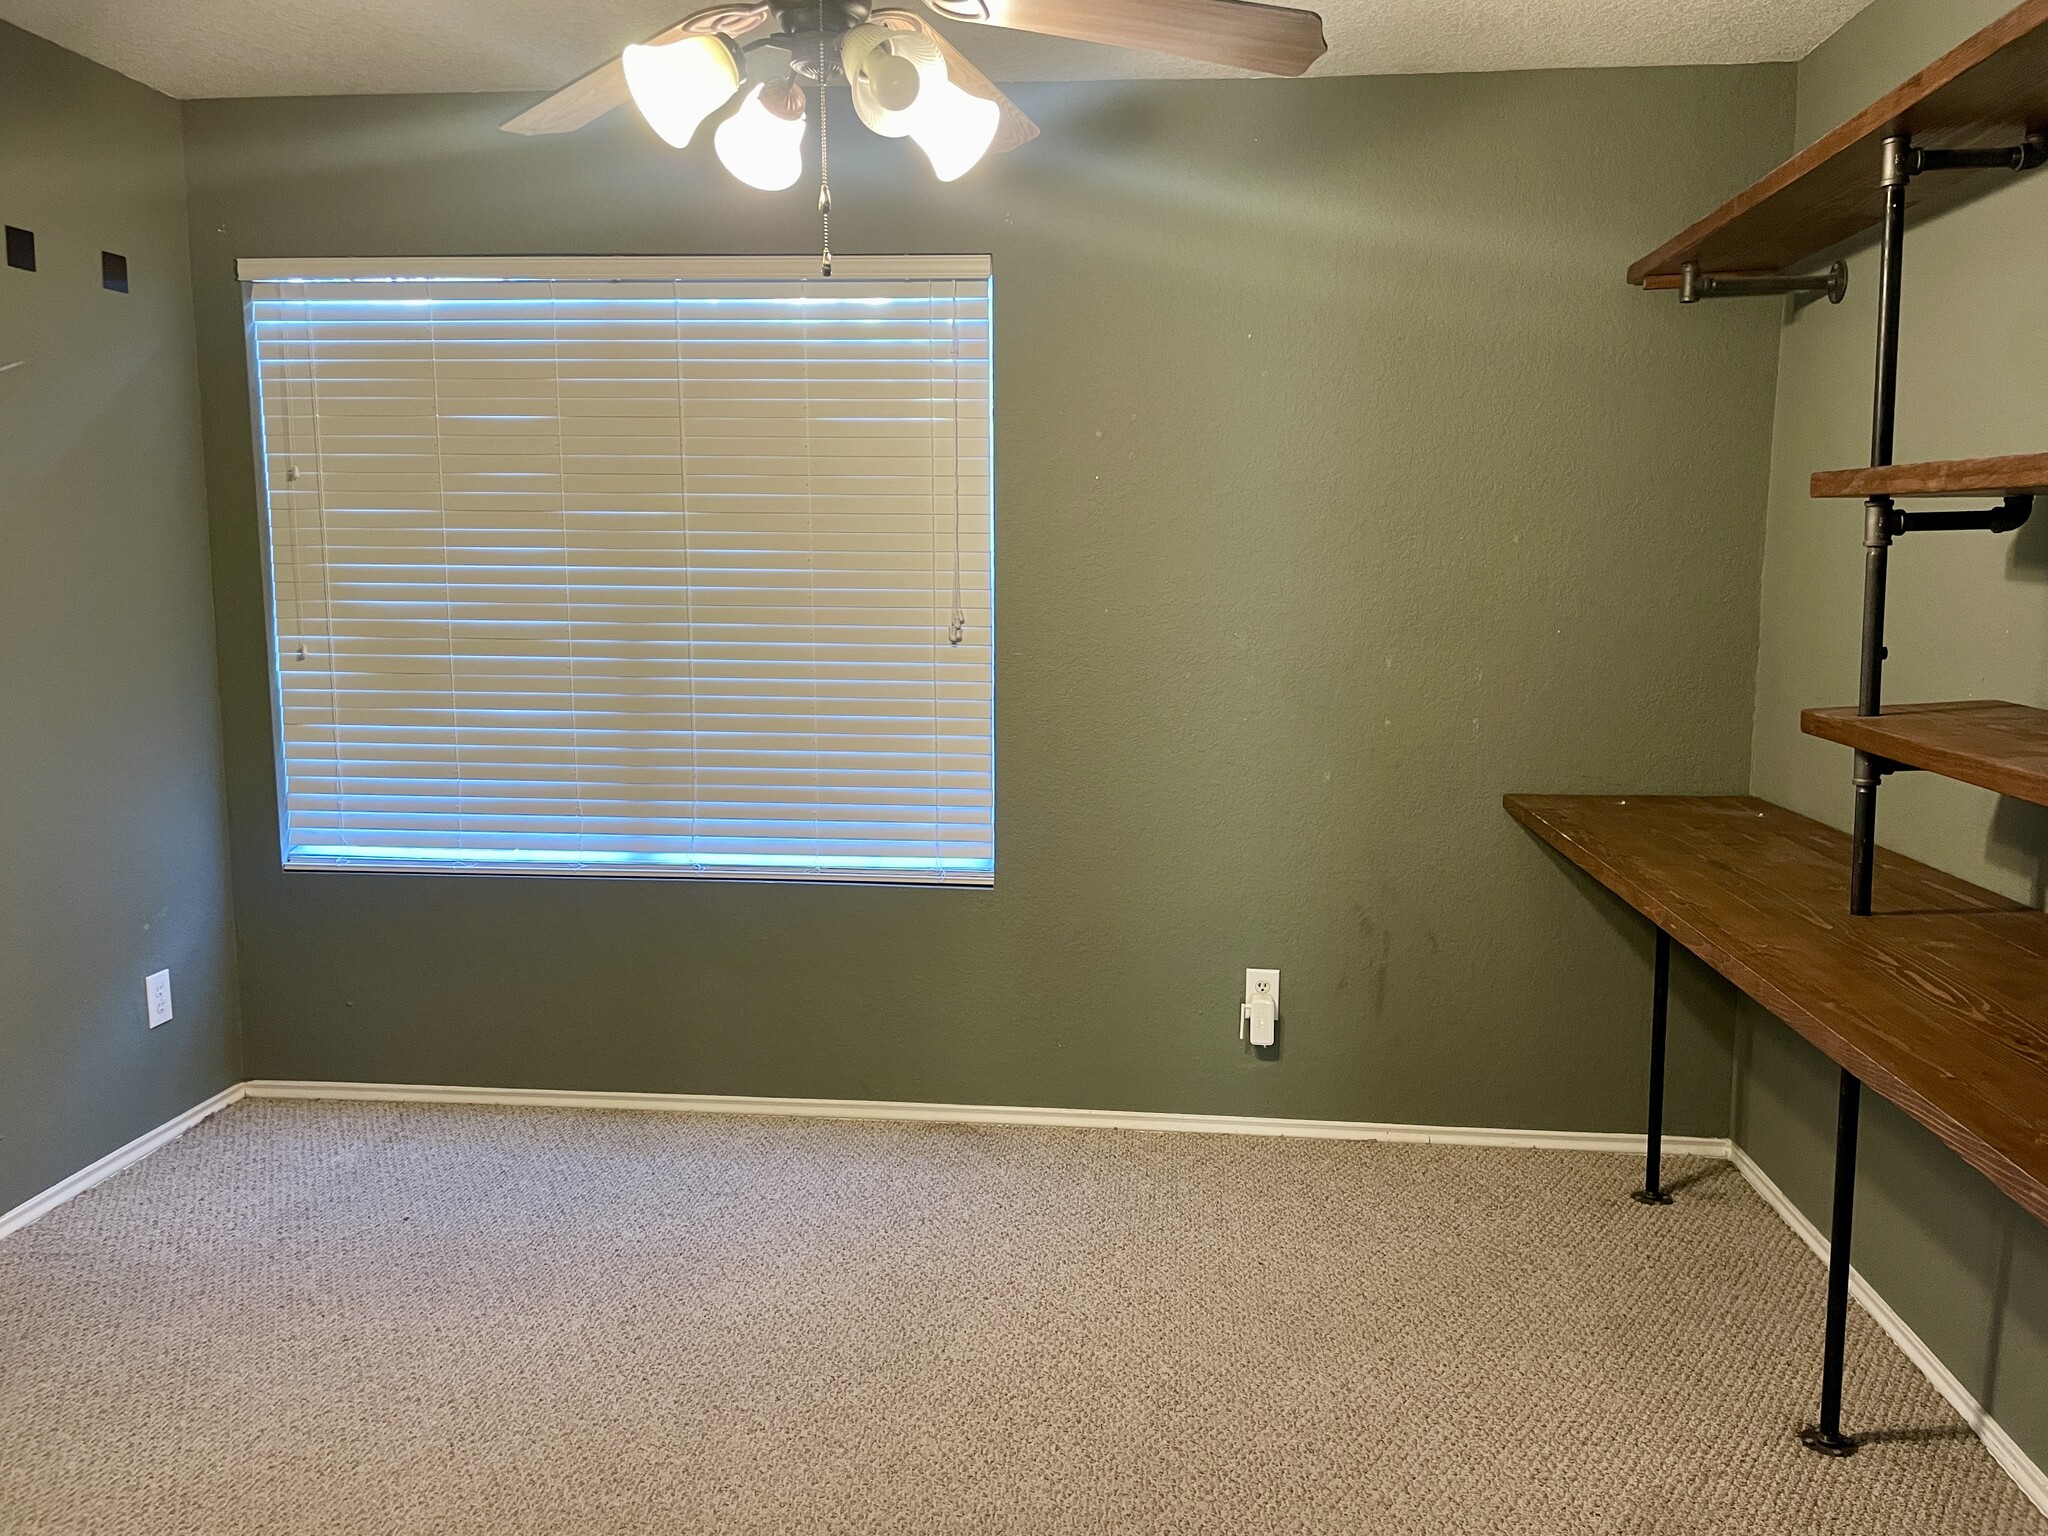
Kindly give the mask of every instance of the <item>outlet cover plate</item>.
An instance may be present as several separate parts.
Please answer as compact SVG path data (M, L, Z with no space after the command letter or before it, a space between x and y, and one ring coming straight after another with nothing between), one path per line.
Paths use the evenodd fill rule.
M1277 1016L1279 1011L1280 995L1280 972L1276 969L1247 969L1244 1000L1247 1004L1255 999L1270 996Z
M149 1027L153 1029L171 1020L173 1016L169 969L150 974L145 983L149 1022Z

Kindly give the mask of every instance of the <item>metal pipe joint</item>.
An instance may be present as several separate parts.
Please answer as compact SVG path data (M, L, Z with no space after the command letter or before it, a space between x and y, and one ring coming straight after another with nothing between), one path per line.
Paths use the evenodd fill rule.
M1841 304L1848 290L1848 269L1846 261L1837 260L1824 273L1808 274L1723 275L1703 272L1697 262L1687 263L1683 269L1679 293L1681 304L1692 304L1707 299L1762 297L1808 293L1825 295L1831 303Z
M1866 504L1866 549L1886 548L1895 538L1914 532L1966 531L2010 533L2029 522L2036 498L2027 494L2007 496L1998 507L1971 510L1910 512L1899 510L1889 497L1872 497Z
M1907 149L1906 156L1907 173L1914 175L1932 171L1963 169L2006 169L2019 172L2035 169L2048 162L2048 135L2037 131L2017 145L1980 149ZM1887 151L1892 141L1887 140Z
M1919 168L1917 152L1913 149L1909 135L1900 134L1885 138L1882 150L1883 155L1880 182L1882 188L1905 187Z

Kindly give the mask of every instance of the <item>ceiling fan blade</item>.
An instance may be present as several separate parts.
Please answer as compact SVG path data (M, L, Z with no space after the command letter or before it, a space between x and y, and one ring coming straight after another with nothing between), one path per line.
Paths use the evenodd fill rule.
M1039 136L1039 127L922 16L912 12L892 9L874 12L870 18L873 23L894 29L917 32L931 39L938 47L945 63L949 79L970 95L994 102L1001 110L1002 116L989 152L998 153L1008 152Z
M628 101L630 95L621 59L616 56L501 126L503 131L527 135L559 134L582 128ZM741 34L771 19L771 6L766 3L720 6L699 12L646 40L649 46L672 42L685 36L707 33Z
M1327 50L1321 17L1316 12L1243 0L923 0L935 13L951 19L1152 51L1271 74L1299 76Z

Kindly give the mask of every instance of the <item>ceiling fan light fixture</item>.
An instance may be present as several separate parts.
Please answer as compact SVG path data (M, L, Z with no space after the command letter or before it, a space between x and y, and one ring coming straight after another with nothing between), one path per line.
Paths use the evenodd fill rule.
M923 77L916 63L889 49L878 49L870 56L864 71L868 86L877 104L888 112L899 113L907 111L917 101L923 85Z
M732 43L720 34L696 34L665 44L628 46L621 59L632 100L659 137L675 148L686 148L705 119L732 98L739 88L741 73L739 57Z
M872 131L887 138L911 135L921 106L947 85L949 77L940 49L926 36L867 23L850 31L842 42L841 61L858 117Z
M952 182L967 173L987 154L1001 123L1001 109L993 102L971 95L947 79L920 96L909 135L929 159L939 182Z
M798 93L793 117L772 109L763 99L764 86L755 85L735 113L720 124L713 137L717 156L731 174L747 185L763 191L783 191L796 183L803 173L803 145L806 134L806 114Z

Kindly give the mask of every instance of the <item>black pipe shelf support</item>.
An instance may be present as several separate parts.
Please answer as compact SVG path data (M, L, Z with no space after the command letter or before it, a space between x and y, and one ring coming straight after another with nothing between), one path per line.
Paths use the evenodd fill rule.
M1846 1332L1851 1274L1851 1250L1861 1089L1861 1082L1845 1068L1840 1072L1837 1135L1824 1336L1822 1381L1818 1419L1798 1432L1800 1443L1813 1452L1837 1459L1855 1454L1857 1441L1842 1430L1841 1414L1845 1366Z
M2030 134L2018 145L1979 149L1923 149L1908 145L1906 149L1906 170L1909 175L1959 169L2005 169L2017 172L2029 171L2048 163L2048 132L2037 131Z
M1866 505L1888 541L1916 532L1977 531L2001 534L2016 531L2030 520L2036 499L2031 493L2007 496L1998 507L1953 511L1908 511L1897 508L1891 497L1873 497Z
M1695 261L1684 266L1679 291L1680 304L1691 304L1711 299L1748 298L1806 294L1825 295L1832 304L1840 304L1847 295L1849 276L1847 263L1837 259L1824 273L1795 275L1781 274L1750 275L1705 273Z
M1656 931L1650 1055L1650 1075L1646 1141L1646 1167L1643 1187L1630 1195L1640 1205L1667 1206L1674 1202L1662 1183L1662 1151L1666 1052L1672 944L1669 934L1660 928Z
M2018 145L1985 149L1921 149L1905 133L1885 140L1881 179L1885 207L1882 226L1877 348L1872 417L1871 467L1882 468L1894 463L1907 187L1915 175L1946 170L2003 168L2022 173L2048 162L2048 133L2035 132ZM2033 510L2032 496L2007 496L1998 508L1981 511L1902 512L1890 496L1873 497L1866 503L1865 574L1858 713L1869 718L1882 714L1882 667L1888 655L1884 637L1889 554L1892 541L1911 532L1958 531L2010 532L2025 524ZM1868 916L1872 908L1878 791L1885 776L1897 767L1859 751L1853 769L1854 802L1849 907L1853 916Z
M1881 185L1884 194L1870 464L1875 469L1894 462L1907 189L1914 175L1948 170L2004 168L2024 172L2048 162L2048 134L2033 133L2015 147L1964 150L1915 148L1907 134L1896 134L1885 141ZM1835 1458L1854 1454L1858 1444L1841 1425L1861 1091L1861 1082L1845 1068L1840 1079L1820 1402L1817 1421L1800 1432L1799 1441L1811 1451ZM1916 512L1902 511L1888 495L1866 501L1865 560L1858 713L1865 717L1881 715L1889 554L1892 542L1908 533L1946 531L2010 532L2026 524L2034 508L2032 495L2013 495L1994 509ZM1849 900L1851 916L1868 917L1872 910L1878 792L1884 778L1905 766L1859 750L1853 764L1854 805Z

